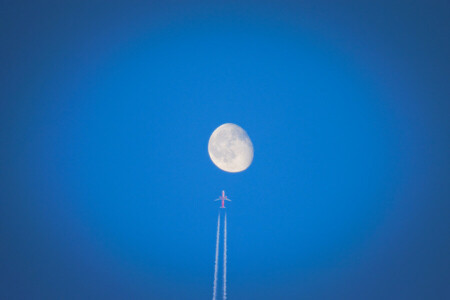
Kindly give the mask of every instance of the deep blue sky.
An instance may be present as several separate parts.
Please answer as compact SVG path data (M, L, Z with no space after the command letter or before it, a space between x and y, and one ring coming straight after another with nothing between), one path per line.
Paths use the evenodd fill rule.
M215 235L218 205L213 201L224 188L233 202L228 205L228 299L450 299L449 95L450 11L447 1L346 1L315 1L292 2L242 1L216 3L180 1L155 3L142 1L3 1L0 7L0 272L0 299L210 299L212 292ZM256 149L253 163L247 171L232 175L215 168L207 153L207 142L213 130L225 122L237 123L247 131Z

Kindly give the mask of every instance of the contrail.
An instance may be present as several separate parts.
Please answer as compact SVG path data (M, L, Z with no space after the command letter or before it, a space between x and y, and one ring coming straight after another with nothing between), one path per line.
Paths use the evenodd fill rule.
M225 212L224 229L224 244L223 263L223 300L226 300L227 295L226 292L226 281L227 263L227 219L226 214Z
M217 283L218 267L219 246L220 227L220 211L218 217L217 230L216 243L215 262L214 280L213 291L213 300L216 300Z

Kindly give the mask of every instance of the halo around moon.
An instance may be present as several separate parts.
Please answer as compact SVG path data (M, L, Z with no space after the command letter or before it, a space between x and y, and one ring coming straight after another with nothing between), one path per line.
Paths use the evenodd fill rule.
M231 123L227 123L220 126L216 129L214 131L209 139L208 148L209 155L214 164L223 171L234 173L246 170L252 162L254 154L253 145L246 131L236 124Z

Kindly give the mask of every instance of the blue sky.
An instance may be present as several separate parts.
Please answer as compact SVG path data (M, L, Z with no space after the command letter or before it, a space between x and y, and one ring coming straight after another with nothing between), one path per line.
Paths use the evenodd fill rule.
M439 2L427 3L393 2L364 4L357 1L341 5L331 1L291 2L251 2L224 4L178 1L168 3L112 2L35 1L2 4L1 35L4 46L1 51L1 129L0 254L2 258L0 297L14 299L210 299L212 290L215 236L218 205L213 201L224 188L233 202L227 206L228 230L228 293L230 299L444 299L449 297L448 144L448 19L448 5ZM254 161L247 171L235 174L225 173L213 165L207 153L208 138L215 128L230 121L246 129L254 145Z

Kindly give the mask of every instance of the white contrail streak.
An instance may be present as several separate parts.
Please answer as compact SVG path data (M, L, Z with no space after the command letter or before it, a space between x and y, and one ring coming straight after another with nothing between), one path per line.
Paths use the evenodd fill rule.
M218 267L219 246L220 227L220 213L219 211L217 227L216 243L215 262L214 280L213 291L213 300L216 300L217 283Z
M227 219L226 214L225 212L224 227L224 243L223 262L223 300L226 300L227 296L226 291L226 281L227 263Z

